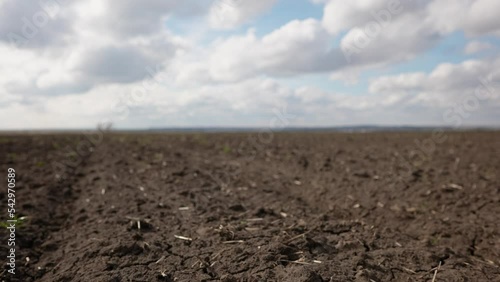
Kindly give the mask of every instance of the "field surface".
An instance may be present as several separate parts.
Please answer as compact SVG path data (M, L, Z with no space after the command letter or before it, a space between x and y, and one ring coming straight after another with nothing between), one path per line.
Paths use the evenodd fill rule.
M103 135L0 135L1 172L6 176L8 167L16 169L16 215L25 220L16 227L16 275L10 275L6 264L8 231L3 227L1 232L2 281L107 281L222 281L227 282L248 281L318 282L336 281L375 282L390 281L500 281L500 132L458 132L435 135L431 133L255 133L221 134L143 134L107 133ZM2 222L7 219L7 184L0 194Z

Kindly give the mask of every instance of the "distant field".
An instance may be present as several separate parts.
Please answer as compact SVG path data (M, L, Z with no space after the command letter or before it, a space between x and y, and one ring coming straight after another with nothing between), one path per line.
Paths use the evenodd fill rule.
M497 281L500 271L500 131L433 133L428 132L320 133L173 133L111 133L87 138L79 134L35 135L0 134L1 172L6 175L9 167L16 169L16 210L19 217L26 217L21 225L16 228L18 281L271 281L304 282L337 281L431 281L438 267L437 281ZM0 247L3 259L9 251L5 242ZM0 196L3 207L7 202L6 187ZM8 232L2 228L0 236L7 243ZM8 212L2 211L0 218L6 219ZM5 270L0 277L10 279Z

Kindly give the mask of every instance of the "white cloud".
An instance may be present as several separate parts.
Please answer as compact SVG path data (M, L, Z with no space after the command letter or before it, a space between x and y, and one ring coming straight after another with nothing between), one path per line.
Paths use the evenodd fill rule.
M328 39L320 25L316 20L312 19L301 21L293 21L284 26L261 38L257 38L253 31L249 31L245 36L239 37L232 37L217 44L214 49L214 52L210 59L210 71L213 77L217 79L234 79L258 73L268 73L282 75L312 71L319 67L324 63L323 59L328 55Z
M65 36L73 31L73 24L70 5L65 6L54 1L38 1L34 3L30 1L2 1L0 4L0 41L21 48L42 48L50 46L67 44Z
M331 0L326 5L324 9L323 24L326 30L333 34L337 34L355 27L365 26L369 21L376 21L380 19L389 22L391 21L404 10L403 4L396 0L386 1L382 0L366 1L351 1Z
M459 30L463 30L467 35L476 36L490 34L498 35L500 30L500 23L496 11L500 9L500 2L493 0L463 0L450 2L446 0L418 1L404 1L396 0L384 1L380 0L368 1L352 1L330 0L325 4L323 23L326 29L333 34L337 34L355 27L361 27L372 21L381 23L386 22L397 25L400 18L407 14L419 15L420 24L424 24L436 31L445 34Z
M188 121L192 122L196 125L209 125L215 119L207 119L206 114L214 115L219 122L224 121L226 125L240 125L242 117L258 114L253 121L264 127L275 109L285 104L293 91L271 79L251 79L235 83L192 87L185 89L173 89L165 85L152 82L143 96L134 94L134 89L143 89L142 84L137 82L130 85L116 84L109 84L96 87L86 93L61 96L55 96L50 99L37 98L33 99L34 103L25 103L15 102L11 98L4 100L10 103L11 108L0 111L0 119L4 120L15 111L17 116L22 114L22 118L9 123L1 124L2 128L12 129L21 127L28 128L77 128L83 125L90 126L102 121L111 120L119 127L126 127L138 121L137 113L145 109L146 113L141 118L141 126L155 123L157 118L163 120L163 126L176 126ZM0 106L5 101L0 100ZM220 120L217 116L225 117Z
M370 30L369 26L351 28L342 39L340 44L343 52L350 64L345 67L369 67L372 65L378 66L396 62L405 61L413 58L418 54L432 47L441 37L424 24L418 24L421 20L418 13L403 15L397 19L397 23L390 23L385 26L379 25L379 29L373 29L380 31L371 33L366 30Z
M500 36L500 23L496 11L500 10L500 2L493 0L476 0L478 1L466 0L456 1L434 0L429 3L426 10L427 14L425 20L431 22L436 29L443 33L450 33L459 30L463 30L467 36L493 35Z
M202 82L211 81L225 82L241 80L260 75L285 76L316 72L323 72L345 63L339 50L331 48L330 39L318 21L314 19L307 19L302 21L296 20L292 21L268 34L259 38L251 28L246 34L233 36L217 41L206 50L196 50L197 55L182 55L177 57L174 63L178 70L178 80L189 81L200 78Z
M170 0L146 0L142 1L126 0L87 0L76 4L76 9L79 16L79 20L85 23L86 29L92 29L112 37L116 37L121 39L126 38L150 36L160 32L165 29L166 20L175 16L191 20L196 17L202 16L207 13L209 6L209 1L186 0L182 1Z
M471 41L465 46L464 51L465 54L472 54L480 52L485 50L492 49L494 46L491 44L486 42L478 41Z
M484 87L484 81L489 81L488 94L484 95L485 100L496 103L500 102L500 97L498 94L500 84L500 74L497 69L500 69L500 57L492 61L490 60L471 60L456 64L445 63L438 65L431 73L409 73L391 76L380 77L372 81L369 88L371 93L387 95L394 94L408 97L410 102L420 104L429 107L449 107L454 105L457 101L475 95L478 88Z
M230 29L246 23L257 16L270 9L278 0L261 0L257 1L235 0L213 0L208 17L211 27L218 29Z
M425 73L410 73L408 74L402 74L393 76L389 76L379 77L370 83L369 90L372 93L396 92L409 90L412 89L420 89L426 86L423 84L425 83L426 75Z

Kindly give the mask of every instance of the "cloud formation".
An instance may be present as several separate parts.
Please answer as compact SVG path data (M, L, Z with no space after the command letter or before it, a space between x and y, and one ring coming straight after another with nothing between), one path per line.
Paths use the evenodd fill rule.
M91 127L102 119L113 120L120 127L214 126L253 126L266 125L274 110L285 107L294 114L296 126L320 126L354 124L385 124L446 125L453 118L444 115L450 108L468 102L485 79L490 82L487 88L491 95L478 98L479 108L462 121L464 125L493 125L500 119L498 88L500 60L498 45L500 34L499 2L493 0L433 1L364 1L314 0L305 4L322 11L321 16L304 15L298 19L277 8L278 0L248 1L234 0L195 1L153 0L142 1L90 0L73 2L61 0L27 1L2 0L0 6L0 129L33 128L66 128ZM284 24L260 20L268 14L270 19L288 17ZM13 115L23 117L7 122Z
M270 9L278 0L245 1L243 0L215 0L210 7L209 15L208 15L210 26L217 29L232 29L251 20L260 14Z

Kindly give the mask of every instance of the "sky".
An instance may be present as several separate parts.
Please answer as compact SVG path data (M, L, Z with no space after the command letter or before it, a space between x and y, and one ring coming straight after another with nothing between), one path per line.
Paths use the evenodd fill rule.
M26 1L0 0L0 130L94 128L98 123L111 122L115 128L132 129L179 127L278 127L317 127L367 125L396 126L400 125L465 127L472 126L500 126L500 0L421 1L375 0L366 1L324 0L156 0L86 0L78 1L56 0Z

